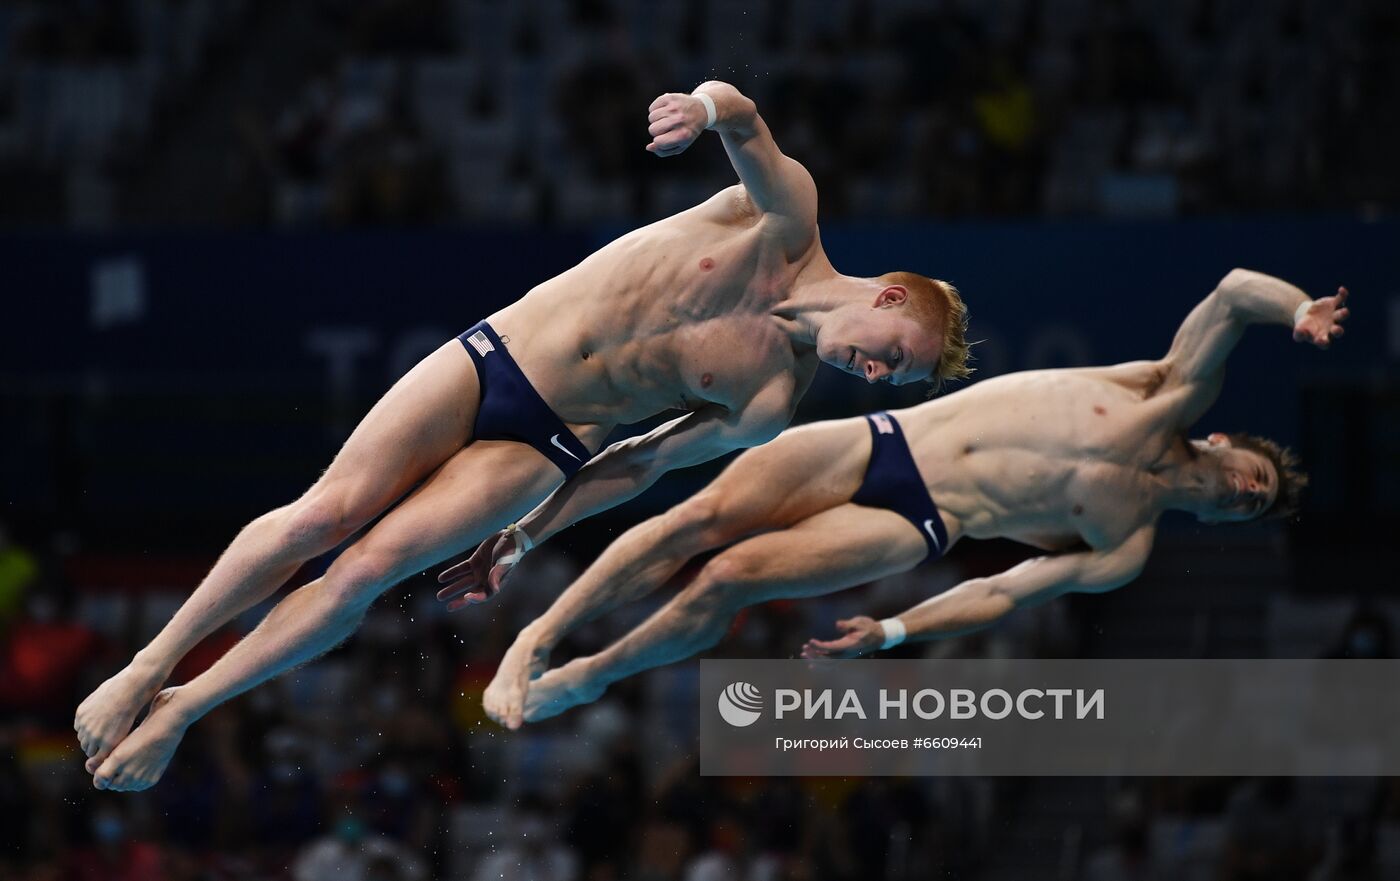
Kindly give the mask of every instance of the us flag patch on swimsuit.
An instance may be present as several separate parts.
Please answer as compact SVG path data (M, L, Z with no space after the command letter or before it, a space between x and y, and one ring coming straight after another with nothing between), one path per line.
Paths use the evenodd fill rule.
M468 342L476 351L479 355L484 357L490 352L494 351L494 347L484 331L479 331L468 337Z
M894 427L889 416L882 414L873 414L871 418L880 434L894 434Z

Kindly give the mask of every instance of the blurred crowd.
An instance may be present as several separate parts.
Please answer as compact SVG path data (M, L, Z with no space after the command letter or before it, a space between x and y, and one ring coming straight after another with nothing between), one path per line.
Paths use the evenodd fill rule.
M988 819L991 789L987 783L701 779L693 753L696 704L694 667L680 667L617 689L608 701L508 737L483 717L479 697L510 637L577 569L565 557L532 557L529 591L514 591L478 614L445 615L424 584L409 585L377 606L349 646L220 708L191 729L176 761L157 788L137 796L94 791L70 732L73 706L160 626L181 596L140 586L172 576L157 564L131 569L109 560L85 560L61 540L39 554L5 538L0 563L4 639L0 646L0 828L7 829L0 855L0 878L172 881L176 879L463 879L664 879L922 877L973 866L981 853L977 818ZM751 614L734 651L758 653L797 639L804 626L792 607L778 606ZM266 610L261 607L197 648L174 674L176 683L199 674ZM587 628L566 651L592 651L643 612L635 610L607 628Z
M11 0L0 5L0 225L108 230L185 224L298 229L357 225L634 223L691 206L734 178L715 143L664 162L645 152L645 108L657 93L724 78L754 97L782 147L814 172L825 218L1214 215L1298 211L1381 215L1400 205L1400 126L1392 106L1400 71L1400 5L1379 0L528 0ZM1400 877L1400 782L1384 779L761 779L700 777L696 763L697 665L680 663L618 685L601 702L507 735L483 717L480 696L506 646L621 524L602 517L530 556L514 586L492 604L448 617L419 578L386 595L348 645L222 707L193 727L163 782L145 794L96 793L70 730L75 705L168 621L228 535L194 535L204 522L161 497L172 532L197 549L130 551L159 530L111 518L101 547L75 532L63 504L0 533L0 881L427 881L643 881L1050 878L1060 881L1361 881ZM979 636L897 650L906 656L1123 657L1146 646L1167 656L1394 657L1396 605L1344 596L1291 596L1278 546L1251 549L1236 535L1184 553L1219 607L1144 587L1131 609L1112 598L1052 603ZM995 547L832 597L749 609L713 656L784 658L849 614L887 614L1009 560ZM42 411L80 439L25 426L32 447L58 448L59 500L88 494L92 469L120 460L137 477L108 486L106 505L153 487L129 447L150 445L140 430L107 435L42 397ZM261 619L263 604L207 640L175 671L175 684L196 676ZM645 603L580 630L555 660L598 649L651 611ZM77 443L117 450L99 466L63 450ZM1241 625L1219 626L1212 614L1233 601ZM261 463L261 479L272 482L292 467ZM231 497L226 515L263 489ZM1218 558L1227 576L1198 574ZM282 427L283 457L298 440Z
M675 879L682 881L1053 877L1091 881L1366 881L1392 876L1400 862L1400 783L1394 780L701 778L694 754L697 705L695 664L675 665L623 683L598 703L508 735L483 718L479 697L509 639L576 573L578 562L544 548L495 604L455 615L444 615L428 584L411 581L375 605L361 632L346 646L215 711L193 727L161 784L141 795L93 791L70 729L74 706L162 625L185 594L158 586L200 574L168 560L90 558L72 536L56 535L30 547L4 534L0 550L0 877L17 881L182 881L225 879L412 881ZM840 615L893 610L960 577L954 563L920 578L899 577L829 599L765 605L747 613L717 653L737 657L785 657ZM908 647L957 655L1050 656L1081 651L1063 604L976 639ZM1383 607L1362 605L1325 639L1321 654L1380 658L1391 650L1391 620ZM198 674L259 619L266 607L252 610L191 653L174 674L176 684ZM650 611L639 607L586 627L559 650L562 656L596 650Z
M1049 215L1164 216L1310 210L1381 214L1400 203L1391 157L1400 153L1400 126L1390 108L1399 72L1400 9L1385 0L978 0L675 0L537 0L510 4L484 0L320 0L308 4L154 0L0 5L0 177L25 197L0 209L4 221L108 226L125 222L303 226L403 223L574 223L647 219L687 207L733 179L720 149L705 143L683 160L663 163L645 152L645 108L658 93L721 77L753 96L784 149L807 164L818 180L824 217L860 218Z

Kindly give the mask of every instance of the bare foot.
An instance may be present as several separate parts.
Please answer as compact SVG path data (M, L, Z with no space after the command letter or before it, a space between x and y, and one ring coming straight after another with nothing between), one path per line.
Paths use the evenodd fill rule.
M180 688L176 687L160 691L153 700L149 714L137 728L117 746L94 774L94 786L98 789L120 791L138 791L145 790L159 781L179 745L190 722L178 706L171 704Z
M128 734L139 711L153 700L163 683L129 665L96 688L80 705L75 712L74 727L81 747L89 759L86 766L87 773L93 773Z
M531 679L540 676L548 667L549 649L536 644L526 631L522 631L503 657L497 672L483 694L483 707L489 717L509 729L516 730L522 725L527 688Z
M573 707L595 701L606 691L606 685L590 676L586 658L579 658L559 668L547 672L529 684L524 711L524 721L536 722L559 714Z

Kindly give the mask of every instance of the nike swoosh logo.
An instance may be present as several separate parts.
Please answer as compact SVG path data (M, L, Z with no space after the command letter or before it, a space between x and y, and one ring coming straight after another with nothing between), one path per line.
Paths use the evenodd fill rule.
M941 554L942 549L941 544L934 529L934 522L931 518L924 521L924 528L932 540L937 551Z
M577 461L581 461L579 457L566 448L559 440L559 434L555 434L550 439L551 443L566 454Z

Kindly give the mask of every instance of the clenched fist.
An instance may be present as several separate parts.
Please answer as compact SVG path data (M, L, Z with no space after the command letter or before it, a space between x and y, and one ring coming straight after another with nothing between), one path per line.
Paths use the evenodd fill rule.
M705 129L708 121L708 114L704 103L694 96L680 93L668 93L657 98L649 107L648 130L652 139L645 149L662 157L677 155L685 151Z

